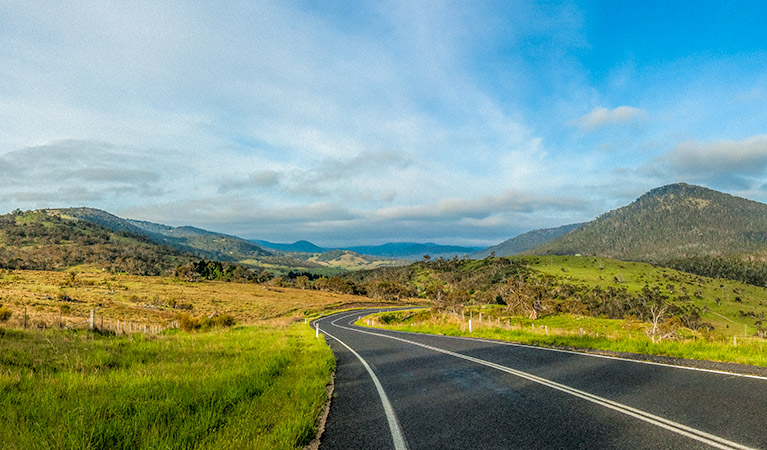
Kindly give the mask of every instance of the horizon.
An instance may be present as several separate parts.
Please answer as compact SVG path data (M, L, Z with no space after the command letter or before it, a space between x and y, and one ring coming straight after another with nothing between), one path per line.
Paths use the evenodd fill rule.
M278 243L305 240L327 248L402 242L489 247L528 231L584 222L627 204L653 188L682 181L765 203L767 196L767 37L760 22L767 9L761 2L677 4L673 2L499 2L348 2L316 3L298 0L286 2L235 2L211 5L205 2L61 3L43 6L21 3L0 4L0 41L7 50L0 55L0 118L0 211L26 210L84 204L124 217L176 226L187 226Z

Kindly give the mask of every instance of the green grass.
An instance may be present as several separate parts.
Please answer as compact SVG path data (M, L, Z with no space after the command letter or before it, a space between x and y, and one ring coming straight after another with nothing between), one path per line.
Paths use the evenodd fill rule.
M767 342L763 339L737 337L737 346L732 337L724 338L713 334L706 335L686 329L679 330L679 338L653 343L644 331L649 324L633 320L618 320L570 315L552 315L533 321L526 318L502 316L502 309L497 307L487 307L467 312L465 318L451 314L433 313L427 310L420 311L386 312L367 316L358 321L357 325L371 325L374 318L374 327L403 331L453 336L495 339L504 341L544 346L572 347L675 357L680 358L739 363L767 367ZM468 320L471 314L472 318L472 333L468 329ZM479 311L483 312L483 322L479 321Z
M332 354L322 339L314 339L314 332L302 323L286 326L253 326L196 334L178 333L151 338L140 336L102 336L88 332L0 330L0 449L142 449L301 448L314 437L316 419L327 398L325 389L335 365Z
M752 334L756 332L756 320L767 312L767 289L731 280L709 278L643 263L621 261L602 258L575 256L541 256L539 257L525 257L534 269L572 283L593 286L624 288L631 294L639 293L645 285L660 287L662 294L668 296L670 301L682 305L691 303L702 310L701 316L705 322L711 323L718 331L729 336L744 334L744 325L747 333Z

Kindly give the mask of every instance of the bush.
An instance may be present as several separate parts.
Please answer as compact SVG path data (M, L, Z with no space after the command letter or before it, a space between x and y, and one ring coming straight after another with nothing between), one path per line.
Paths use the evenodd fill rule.
M204 316L197 318L194 317L189 314L179 314L178 319L180 328L184 331L191 332L191 331L208 330L215 327L230 327L236 325L236 318L233 316L228 314L216 315L211 318Z
M13 312L8 309L4 307L0 307L0 323L4 323L8 321L12 316Z
M230 327L236 325L236 320L234 316L227 314L219 315L213 318L213 325L219 327Z
M178 317L179 327L184 331L190 332L198 330L201 326L200 321L189 314L180 314Z

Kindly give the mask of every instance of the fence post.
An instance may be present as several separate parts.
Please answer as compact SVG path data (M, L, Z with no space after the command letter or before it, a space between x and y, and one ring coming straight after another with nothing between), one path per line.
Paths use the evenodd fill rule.
M24 311L24 327L26 330L27 326L27 307L25 304Z
M90 311L89 328L90 330L94 330L95 328L95 309L91 309Z
M472 331L472 319L469 319L468 324L469 333L473 332Z

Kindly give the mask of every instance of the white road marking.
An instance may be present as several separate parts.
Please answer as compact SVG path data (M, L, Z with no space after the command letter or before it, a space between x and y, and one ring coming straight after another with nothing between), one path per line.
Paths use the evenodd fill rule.
M350 317L346 315L334 320L330 324L343 329L399 341L469 361L505 372L583 399L662 428L720 449L756 450L752 448L684 425L617 402L518 370L505 366L447 350L413 341L401 338L343 326L337 324L338 321ZM483 341L487 342L498 343L491 341Z
M343 341L324 330L320 329L322 333L332 338L348 349L350 352L356 356L365 368L372 379L382 403L392 438L395 450L407 450L406 441L393 408L384 390L382 385L372 369L366 361L355 351Z

